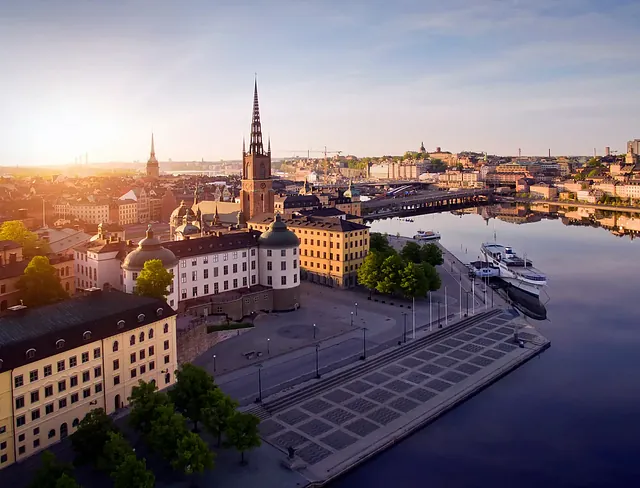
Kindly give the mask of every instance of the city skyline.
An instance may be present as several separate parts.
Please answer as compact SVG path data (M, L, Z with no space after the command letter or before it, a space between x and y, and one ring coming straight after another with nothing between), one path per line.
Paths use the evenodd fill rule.
M473 150L506 155L539 155L592 154L594 146L602 155L605 146L623 153L627 140L639 137L640 111L635 88L640 80L637 22L640 17L640 5L628 0L598 2L590 0L488 1L455 0L447 3L406 1L387 5L376 2L322 3L282 1L268 6L249 1L240 6L192 1L179 7L168 2L118 2L105 5L69 0L51 5L36 1L11 2L0 19L0 41L7 48L1 56L6 72L0 84L0 123L6 139L0 149L0 165L62 164L88 154L90 162L147 160L153 131L158 160L241 160L242 137L249 135L254 72L258 73L263 132L272 139L274 158L303 155L303 151L327 149L357 156L397 154L418 148L422 140L429 152L438 146L451 151Z

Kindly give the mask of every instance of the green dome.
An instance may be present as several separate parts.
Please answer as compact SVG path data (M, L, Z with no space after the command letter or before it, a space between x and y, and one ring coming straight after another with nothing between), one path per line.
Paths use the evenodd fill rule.
M298 247L300 242L297 236L287 228L286 224L282 220L281 215L277 213L273 222L269 227L269 229L262 233L258 239L259 246L267 248L289 248Z

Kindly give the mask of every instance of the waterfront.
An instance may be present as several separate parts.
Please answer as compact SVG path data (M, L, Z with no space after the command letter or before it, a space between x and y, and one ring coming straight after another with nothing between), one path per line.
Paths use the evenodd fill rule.
M412 235L418 230L436 230L442 234L442 244L465 262L477 259L480 242L493 240L494 228L499 242L511 245L521 254L525 252L549 278L547 306L549 321L535 323L537 329L551 341L552 347L538 358L526 364L434 423L336 482L331 486L386 486L401 481L403 487L442 486L516 486L521 487L628 486L640 477L637 461L640 426L636 418L640 402L640 379L636 373L640 365L640 329L637 325L637 299L640 282L638 271L639 244L628 237L617 237L600 228L564 226L560 220L543 220L525 225L514 225L494 218L487 222L477 215L456 215L445 213L415 217L412 223L395 220L376 221L371 225L374 231Z

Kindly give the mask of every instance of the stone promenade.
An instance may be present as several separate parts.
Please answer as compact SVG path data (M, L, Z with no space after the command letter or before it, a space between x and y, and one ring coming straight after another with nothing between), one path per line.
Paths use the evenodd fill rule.
M475 316L374 357L370 357L357 366L342 369L302 385L291 392L272 396L247 409L263 418L260 426L262 438L285 453L290 446L296 449L295 469L313 484L325 483L399 440L540 352L550 344L531 327L520 330L522 320L512 310L498 309ZM523 349L514 343L515 330L524 341Z

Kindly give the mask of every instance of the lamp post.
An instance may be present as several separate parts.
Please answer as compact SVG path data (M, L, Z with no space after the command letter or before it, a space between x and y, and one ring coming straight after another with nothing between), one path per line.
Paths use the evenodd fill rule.
M466 312L465 316L466 318L469 314L469 291L466 291L465 289L466 299Z
M216 371L216 356L214 353L213 358L213 369L215 373Z
M355 302L355 315L358 316L358 304L359 303Z
M270 354L270 338L267 338L267 350L269 356Z
M445 322L448 327L448 301L447 292L447 288L445 285Z
M403 317L404 321L403 332L403 343L406 343L407 338L406 321L407 317L407 313L406 312L402 312Z
M351 312L350 315L350 324L352 328L353 326L353 320L354 312Z
M315 345L316 359L316 378L318 379L320 378L319 369L319 345L317 344Z
M363 332L363 353L361 357L362 360L366 360L366 327L364 327L362 328Z
M259 395L257 401L257 403L261 403L262 401L262 389L261 374L262 364L258 364L257 366L258 370L258 379Z
M316 339L316 325L314 322L313 327L313 338Z
M429 331L432 331L432 300L431 291L429 291Z

